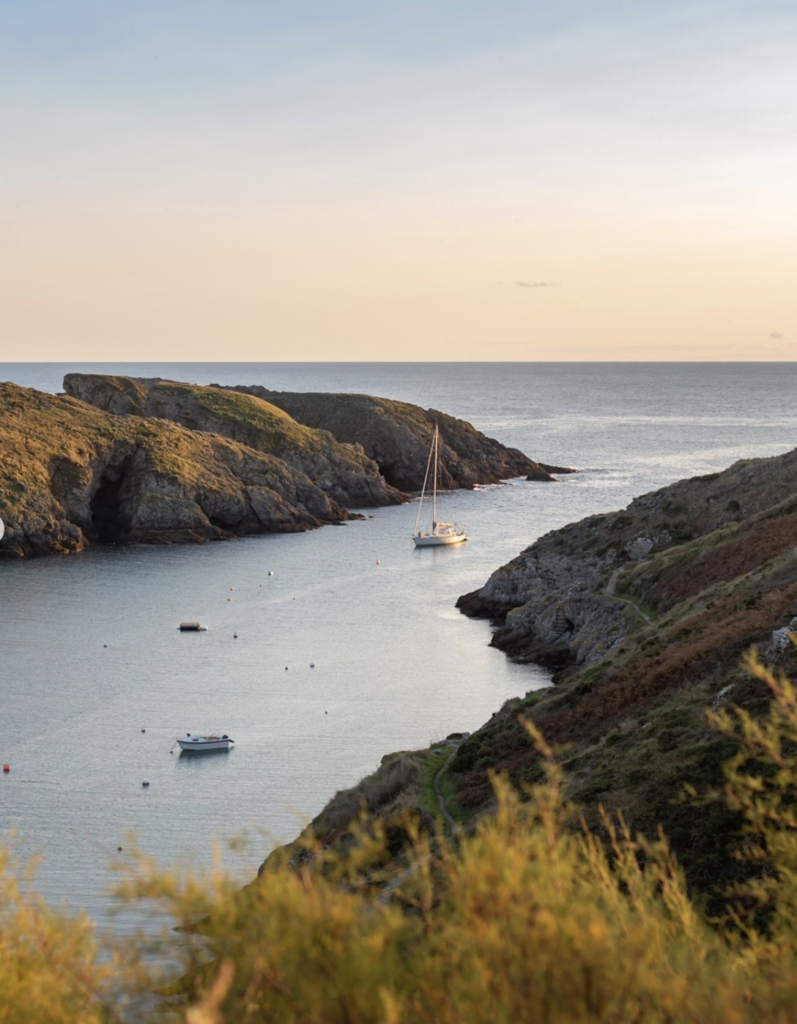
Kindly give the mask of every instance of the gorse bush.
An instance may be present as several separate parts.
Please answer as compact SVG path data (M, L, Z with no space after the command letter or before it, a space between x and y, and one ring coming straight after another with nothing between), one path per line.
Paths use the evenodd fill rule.
M364 817L351 829L355 839L342 857L309 839L298 853L272 858L258 880L242 891L219 871L202 878L161 872L142 860L119 894L167 910L186 931L165 938L155 959L169 965L169 985L133 952L122 975L118 959L99 962L85 920L56 917L40 901L20 901L13 877L3 868L0 1021L104 1021L141 1014L140 994L158 989L160 1018L198 1024L288 1024L463 1024L467 1022L565 1024L643 1024L752 1024L797 1022L797 692L751 657L748 667L772 692L769 715L758 722L739 709L712 715L714 725L739 745L717 794L742 814L746 826L736 854L749 865L748 880L735 884L724 919L711 921L691 899L665 837L635 838L622 819L603 818L599 837L579 824L577 810L564 799L562 773L540 734L528 727L546 766L545 781L520 793L496 777L497 813L481 820L467 837L431 836L407 820L408 845L399 864L389 859L381 825Z

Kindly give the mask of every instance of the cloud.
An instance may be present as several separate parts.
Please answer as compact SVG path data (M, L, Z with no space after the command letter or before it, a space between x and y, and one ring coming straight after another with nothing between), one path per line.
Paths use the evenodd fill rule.
M530 282L522 281L516 281L515 284L520 287L533 289L557 287L558 285L555 283L543 281Z

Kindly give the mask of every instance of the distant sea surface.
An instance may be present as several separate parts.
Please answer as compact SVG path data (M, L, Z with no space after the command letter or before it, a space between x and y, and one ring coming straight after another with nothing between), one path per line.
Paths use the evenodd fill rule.
M0 780L0 830L15 824L26 846L43 854L38 883L48 898L83 907L101 924L108 922L108 867L129 830L165 865L191 853L200 864L210 863L212 843L249 833L245 853L224 853L226 864L248 882L273 843L289 841L338 789L354 784L390 751L423 747L453 731L475 730L508 698L549 684L545 671L513 664L489 646L490 626L457 614L455 601L542 534L585 516L622 507L633 497L683 477L720 470L738 459L776 455L797 446L797 364L13 364L0 364L0 379L51 392L60 391L63 373L75 370L165 377L198 383L259 384L275 390L365 392L430 406L470 421L479 429L543 462L576 466L581 472L552 484L522 482L443 495L443 518L466 523L470 540L460 548L417 551L411 542L415 505L373 511L373 518L298 535L257 537L202 546L93 548L77 556L0 563L0 760L12 767ZM206 729L228 732L237 742L230 754L193 757L170 752L177 735ZM185 618L208 623L208 633L181 636L176 627Z

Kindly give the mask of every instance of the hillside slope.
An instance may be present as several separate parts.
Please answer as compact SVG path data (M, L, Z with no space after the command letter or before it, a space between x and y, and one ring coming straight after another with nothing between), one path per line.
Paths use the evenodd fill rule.
M570 795L586 807L592 821L598 804L626 810L633 826L652 833L662 821L694 884L711 888L728 844L736 841L737 821L716 807L699 812L674 800L685 782L700 789L720 782L720 766L732 752L728 741L706 726L705 709L731 702L754 712L766 705L765 691L741 669L741 656L755 644L765 659L797 678L797 653L788 638L797 626L797 450L774 458L739 462L722 473L686 480L638 498L623 511L589 518L543 537L491 576L482 588L458 601L463 612L494 618L498 628L491 642L519 661L538 661L554 668L554 688L508 704L461 746L451 766L450 781L467 818L493 805L488 770L506 771L518 783L538 777L537 759L517 719L529 714L552 742L566 745L562 757L568 772Z

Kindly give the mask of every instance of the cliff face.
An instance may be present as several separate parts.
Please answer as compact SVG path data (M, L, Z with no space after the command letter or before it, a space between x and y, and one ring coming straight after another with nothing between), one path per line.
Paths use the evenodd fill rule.
M227 437L281 460L310 479L336 502L350 508L374 507L400 503L407 498L386 482L378 466L358 445L341 443L326 432L302 425L281 409L256 396L213 387L205 387L165 381L141 381L130 378L68 373L64 380L65 391L72 396L116 415L133 415L171 420L193 430Z
M348 513L302 473L277 458L222 437L190 430L164 420L114 416L69 397L56 397L8 384L0 384L0 514L6 529L0 556L18 556L79 551L87 541L122 540L156 543L221 539L245 533L301 530L347 519Z
M516 449L509 449L478 431L470 423L431 409L426 411L415 405L366 395L274 392L258 386L240 386L233 390L256 396L285 411L302 424L329 432L340 442L360 446L367 456L375 460L388 483L403 491L419 491L423 485L424 475L435 424L439 426L441 445L439 486L444 489L468 488L521 476L540 481L552 481L551 472L573 472L568 469L548 467L534 461Z

